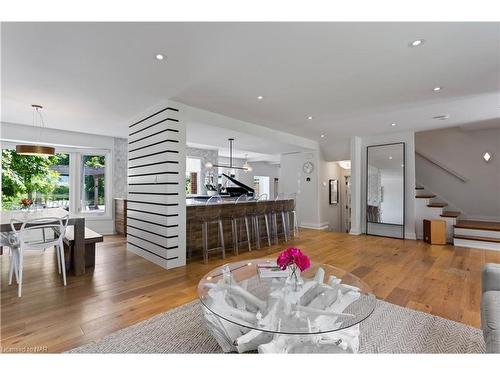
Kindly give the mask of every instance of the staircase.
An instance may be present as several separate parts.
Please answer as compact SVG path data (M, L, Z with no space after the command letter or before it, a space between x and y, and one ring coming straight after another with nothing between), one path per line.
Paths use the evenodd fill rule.
M447 241L457 246L493 250L500 251L500 222L496 222L478 221L458 219L461 214L461 212L439 199L435 194L427 192L424 187L415 187L416 209L416 235L418 239L423 239L423 220L444 220L447 224Z
M461 220L455 225L454 232L454 239L453 244L456 246L460 246L472 248L476 248L500 251L500 223L498 222L475 221L469 220Z
M416 233L417 239L423 239L423 219L432 220L444 220L447 224L447 239L449 243L453 243L453 228L457 223L457 219L461 214L458 210L449 207L447 203L443 202L434 194L425 191L425 188L421 187L417 187L415 190L416 206Z

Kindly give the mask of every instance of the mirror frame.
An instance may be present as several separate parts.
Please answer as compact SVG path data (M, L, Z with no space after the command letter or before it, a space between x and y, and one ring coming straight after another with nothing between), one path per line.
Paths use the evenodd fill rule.
M406 221L406 146L405 142L395 142L393 143L380 144L374 145L366 146L366 162L365 185L365 234L370 235L394 238L405 239ZM378 224L392 226L397 226L401 227L401 236L397 237L393 236L369 233L368 226L369 221L368 220L368 170L369 152L370 148L389 146L393 145L402 145L403 167L402 166L403 172L402 171L403 181L403 188L402 217L403 219L402 224L380 223Z
M339 188L338 179L329 179L329 204L331 205L340 203L339 202Z

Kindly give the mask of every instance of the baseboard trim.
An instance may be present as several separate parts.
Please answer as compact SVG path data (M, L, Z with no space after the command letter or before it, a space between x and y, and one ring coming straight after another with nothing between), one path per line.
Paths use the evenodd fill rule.
M300 226L302 228L320 230L327 230L329 227L329 223L327 222L325 222L323 223L316 224L312 223L301 223Z
M415 232L406 232L405 235L405 239L417 240L417 237Z

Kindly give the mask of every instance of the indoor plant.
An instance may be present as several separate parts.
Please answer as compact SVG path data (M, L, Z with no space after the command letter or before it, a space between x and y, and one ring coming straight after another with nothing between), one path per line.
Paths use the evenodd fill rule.
M283 270L289 269L290 273L285 283L290 286L293 291L297 291L303 284L303 280L300 276L300 272L304 271L309 268L311 265L309 257L302 253L301 249L295 248L289 248L280 253L277 259L277 265Z

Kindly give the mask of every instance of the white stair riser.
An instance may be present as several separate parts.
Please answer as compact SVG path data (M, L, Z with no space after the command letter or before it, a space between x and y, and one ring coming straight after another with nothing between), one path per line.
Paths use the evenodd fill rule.
M486 237L500 239L500 231L480 230L475 229L459 228L454 228L454 231L455 235L473 236L480 237Z
M453 243L455 247L456 246L481 249L489 250L500 251L500 243L487 242L483 241L468 240L464 239L459 239L455 238Z

